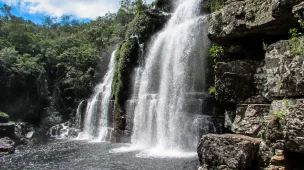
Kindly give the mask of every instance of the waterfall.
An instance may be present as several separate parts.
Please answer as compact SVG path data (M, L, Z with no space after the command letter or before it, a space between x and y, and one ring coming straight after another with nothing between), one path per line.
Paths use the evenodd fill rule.
M143 70L141 75L139 89L137 93L137 102L135 107L132 139L132 144L137 146L149 148L157 148L161 150L169 150L194 151L197 144L197 133L192 131L194 125L199 125L199 123L193 123L198 120L196 115L203 113L202 104L206 93L205 80L205 58L203 52L198 51L203 48L207 48L210 44L207 37L205 20L204 16L200 16L201 0L188 0L186 1L180 1L172 17L163 30L157 34L149 49Z
M82 107L85 100L84 100L82 101L81 101L77 108L76 115L76 123L75 121L76 125L76 128L81 129L81 125L82 115Z
M80 136L79 138L84 139L94 139L97 141L103 141L110 140L112 130L114 129L110 127L108 121L111 110L110 108L111 102L111 88L114 74L115 70L115 52L117 51L114 51L111 56L111 59L108 68L108 70L104 78L102 83L98 84L96 88L95 87L95 92L93 96L88 102L85 115L84 124L84 131Z

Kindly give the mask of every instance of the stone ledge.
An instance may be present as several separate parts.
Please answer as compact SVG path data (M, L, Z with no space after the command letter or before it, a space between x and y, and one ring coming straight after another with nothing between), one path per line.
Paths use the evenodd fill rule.
M292 13L292 7L297 4L301 2L300 0L294 0L286 2L279 0L274 1L272 0L241 0L237 1L232 1L226 2L226 5L219 11L215 12L210 15L209 20L210 25L208 30L208 34L211 39L216 42L230 44L232 39L241 39L247 37L255 38L258 36L267 35L271 36L280 35L286 35L289 29L295 27L297 22Z
M266 117L269 115L270 105L271 104L244 104L240 105L237 105L236 116L236 117L232 125L232 132L236 133L237 134L250 135L248 136L258 137L258 136Z
M242 170L254 168L256 166L257 156L259 145L262 140L258 138L254 138L246 136L234 134L225 134L221 135L209 134L203 136L197 149L198 154L201 165L203 165L204 169L221 169Z

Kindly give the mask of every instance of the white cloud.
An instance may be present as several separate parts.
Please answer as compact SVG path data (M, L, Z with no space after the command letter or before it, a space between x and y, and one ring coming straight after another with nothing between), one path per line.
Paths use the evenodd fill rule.
M12 6L19 6L21 12L33 14L45 14L49 15L53 17L59 17L64 14L73 15L77 18L85 18L94 19L99 16L103 16L106 12L116 12L119 7L119 0L1 0L2 2Z

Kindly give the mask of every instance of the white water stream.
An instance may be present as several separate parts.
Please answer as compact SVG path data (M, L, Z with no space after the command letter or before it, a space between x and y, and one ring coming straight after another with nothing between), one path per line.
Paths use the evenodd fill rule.
M174 153L179 153L179 151L195 151L197 144L197 136L200 135L195 132L193 125L199 123L193 123L198 119L193 116L195 109L202 113L202 99L196 96L205 96L205 58L200 49L209 47L209 42L205 31L207 27L203 16L200 16L201 0L187 0L185 1L180 1L175 11L167 25L156 37L152 43L148 53L143 71L141 75L138 95L134 115L134 122L132 140L132 145L141 148L152 148L156 152L164 152L164 150ZM189 104L191 108L193 103L199 103L189 110Z
M111 89L115 68L115 52L117 51L114 51L111 56L111 59L108 68L108 70L104 78L102 83L101 83L95 88L95 92L93 96L88 102L85 115L84 122L84 131L79 135L79 139L88 139L92 140L92 139L98 142L103 141L109 141L111 137L111 131L114 129L108 125L108 117L110 110Z

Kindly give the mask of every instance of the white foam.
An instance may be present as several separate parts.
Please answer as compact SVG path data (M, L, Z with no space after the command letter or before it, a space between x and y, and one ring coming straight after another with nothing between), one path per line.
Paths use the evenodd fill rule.
M163 150L156 148L152 148L154 149L148 149L141 152L136 155L136 157L145 158L149 158L153 157L158 158L185 158L198 156L196 152L186 152L178 150Z

